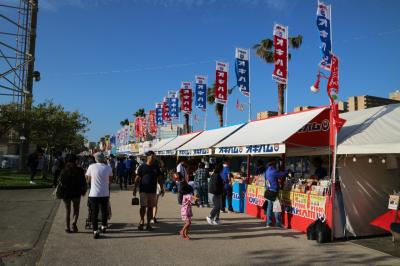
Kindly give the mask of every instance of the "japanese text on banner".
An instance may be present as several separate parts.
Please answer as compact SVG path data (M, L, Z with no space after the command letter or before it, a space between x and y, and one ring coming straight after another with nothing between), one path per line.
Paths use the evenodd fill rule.
M215 97L215 102L218 103L222 104L226 104L228 99L228 89L227 85L228 77L228 67L229 67L227 63L219 62L217 60L216 65L216 76Z
M164 97L163 104L163 121L166 122L171 122L171 120L169 108L169 101L167 97Z
M157 132L156 117L156 110L150 110L149 113L149 124L148 129L150 134L154 136L154 134L155 136Z
M168 93L168 97L169 113L171 119L178 119L179 117L179 100L175 91L171 91Z
M186 113L187 114L191 114L192 110L192 96L193 98L192 91L191 82L182 82L182 88L180 89L181 103L182 101L181 108L182 112Z
M155 111L156 115L156 123L158 126L162 126L163 124L163 105L160 103L158 103L157 102Z
M282 84L287 84L287 72L288 50L288 43L287 45L288 37L288 27L278 24L274 24L274 28L273 32L274 38L274 70L272 76L275 81Z
M235 57L236 57L235 68L236 75L237 81L237 85L241 93L246 96L249 96L249 50L240 48L236 48Z
M332 46L331 29L331 5L327 5L324 3L318 1L317 14L317 25L321 42L322 42L321 48L322 52L322 60L320 63L320 67L330 71Z
M207 97L206 99L207 93L207 77L201 76L196 76L195 79L196 84L195 91L195 106L200 109L204 111L206 110L206 105Z

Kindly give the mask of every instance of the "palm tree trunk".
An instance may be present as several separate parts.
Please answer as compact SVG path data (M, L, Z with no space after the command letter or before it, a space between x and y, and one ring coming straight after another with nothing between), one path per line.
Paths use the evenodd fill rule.
M185 133L190 133L189 117L189 114L184 114L185 121L184 130Z
M280 83L278 83L278 115L280 115L284 113L284 95L285 85Z
M217 110L219 119L219 123L220 127L223 127L224 123L223 113L224 107L224 105L222 104L218 104L219 106Z

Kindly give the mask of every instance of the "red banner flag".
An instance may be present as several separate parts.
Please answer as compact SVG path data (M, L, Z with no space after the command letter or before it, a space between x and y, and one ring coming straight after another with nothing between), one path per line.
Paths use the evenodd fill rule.
M338 100L339 86L339 72L338 68L339 62L337 57L333 54L331 54L331 73L328 81L327 90L329 97L334 101Z
M150 110L148 115L149 123L148 129L150 134L154 136L157 132L156 117L156 110Z
M145 136L144 125L144 118L142 117L137 117L135 122L135 126L136 130L135 129L136 137L139 138L143 137Z
M216 77L215 98L215 102L218 103L223 104L227 104L228 96L228 73L229 65L226 63L216 61Z
M288 27L279 24L275 24L273 32L274 38L274 70L272 76L275 81L282 84L287 84L287 66L288 58Z
M192 101L193 95L191 86L191 82L182 82L182 87L180 90L181 104L181 108L182 112L187 114L191 114L192 110Z
M166 97L164 97L163 104L163 112L162 117L164 122L170 122L171 120L170 116L169 107L168 101Z

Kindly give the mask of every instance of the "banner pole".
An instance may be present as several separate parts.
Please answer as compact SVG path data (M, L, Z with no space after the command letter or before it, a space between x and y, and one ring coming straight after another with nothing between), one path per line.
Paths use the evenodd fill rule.
M287 63L286 68L287 66L286 74L287 72L286 82L285 99L286 97L285 106L285 112L287 115L288 111L288 85L289 75L288 71L289 55L289 44L288 46L289 40L289 32L288 28L289 28L287 25Z
M228 116L228 102L226 102L225 107L226 111L225 109L225 117L224 126L228 125L227 124Z
M248 64L249 72L249 80L248 97L248 122L252 121L251 120L251 101L250 86L250 82L251 78L250 73L251 75L250 68L250 49L248 49L248 62L249 66Z
M207 107L204 111L204 130L208 129L207 128Z

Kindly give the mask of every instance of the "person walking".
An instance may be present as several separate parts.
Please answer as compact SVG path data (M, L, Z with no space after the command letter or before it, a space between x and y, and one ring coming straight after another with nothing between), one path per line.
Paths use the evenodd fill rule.
M218 163L215 167L214 171L210 179L209 186L209 193L213 194L212 199L213 204L213 208L210 213L206 218L207 222L211 225L218 225L221 223L219 218L222 202L222 195L224 187L223 179L222 178L221 173L223 169L223 165Z
M125 173L125 168L124 159L122 157L118 157L116 168L118 182L121 190L123 189L123 185Z
M41 150L39 149L37 149L34 153L30 154L27 161L27 165L29 169L30 177L30 184L37 184L34 182L34 178L37 172L39 161L41 158Z
M106 164L105 157L102 152L98 152L94 156L96 163L90 165L87 170L86 175L91 184L89 195L89 200L92 212L91 213L91 219L93 227L93 235L95 239L99 238L100 232L98 229L98 219L99 207L101 208L102 218L102 225L100 229L102 233L106 233L108 215L109 195L110 192L109 187L112 180L112 170L110 166Z
M160 169L161 176L159 180L159 182L160 184L157 184L156 197L155 207L153 209L153 215L152 222L154 223L158 223L157 217L158 211L158 203L160 196L164 197L164 190L166 171L164 162L160 159L157 160L157 161L159 169ZM163 185L163 189L161 189L160 183L161 184Z
M279 189L279 179L287 175L288 171L279 172L276 168L276 164L275 160L268 162L268 167L265 173L265 178L267 191L266 189L265 194L265 198L267 201L267 207L265 213L267 218L266 221L266 227L269 228L272 226L273 205L278 195ZM274 212L275 220L275 227L282 227L281 218L281 212Z
M156 156L153 151L149 151L145 153L146 157L146 162L138 167L137 174L133 193L135 197L137 192L137 187L139 187L140 197L140 220L138 230L144 230L144 219L147 212L147 221L146 230L152 231L153 229L150 223L153 217L153 209L156 204L156 200L157 184L159 184L162 192L161 193L162 197L164 195L163 184L160 182L161 178L161 174L159 166L155 162Z
M209 207L208 196L208 182L209 174L207 170L205 169L205 165L202 161L198 164L198 168L195 173L195 182L196 182L199 199L199 206L202 207L206 206Z
M54 187L57 186L59 177L62 169L63 169L63 165L64 163L61 156L61 153L56 153L52 167L53 183Z
M221 174L224 184L224 188L222 196L222 212L226 213L226 202L228 202L228 210L229 212L233 212L232 201L232 196L233 192L232 187L232 181L231 173L228 160L225 160L223 164L223 169Z
M64 232L71 233L70 222L71 206L71 202L73 206L73 213L72 232L78 232L77 222L79 217L80 201L82 195L83 197L86 193L87 187L84 170L80 167L77 166L77 157L72 154L66 156L66 163L64 168L60 174L60 183L62 187L63 191L63 195L62 199L64 203L66 211L66 228Z
M108 160L108 164L111 168L113 173L113 183L117 182L116 167L116 160L114 155L112 154L111 154Z
M191 224L191 220L193 215L192 210L192 201L197 199L193 194L193 188L185 182L182 185L181 192L183 195L182 203L181 208L181 216L184 223L184 227L180 230L180 234L185 240L189 240L190 238L188 234L188 230L189 230Z
M178 157L178 163L176 168L177 180L176 179L177 190L178 204L182 204L182 194L180 193L181 187L181 183L182 185L184 181L188 182L188 173L186 164L186 160L184 157L180 157L179 159Z

